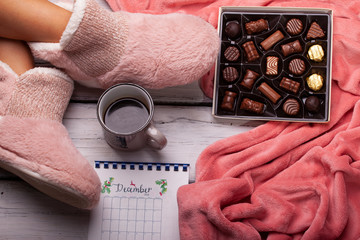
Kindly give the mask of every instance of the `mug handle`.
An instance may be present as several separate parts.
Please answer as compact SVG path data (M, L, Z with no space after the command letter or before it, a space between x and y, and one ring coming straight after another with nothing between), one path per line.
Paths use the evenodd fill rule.
M165 136L151 123L150 124L148 128L147 127L146 133L148 137L148 141L147 144L153 148L160 150L166 146L167 142L167 140Z

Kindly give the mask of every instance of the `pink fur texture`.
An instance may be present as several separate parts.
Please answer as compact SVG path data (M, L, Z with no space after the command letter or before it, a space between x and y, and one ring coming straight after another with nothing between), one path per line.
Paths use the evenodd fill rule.
M214 63L219 49L219 39L214 28L199 18L193 16L177 14L158 15L131 14L123 12L127 17L129 23L129 34L128 41L125 48L124 56L115 70L107 75L102 81L108 86L115 84L119 80L125 82L129 80L149 88L159 88L187 84L199 79L208 72ZM107 78L111 84L106 83Z
M360 195L360 62L360 45L358 40L360 34L359 1L351 0L338 1L258 0L173 0L169 1L161 0L136 1L127 0L107 0L114 10L153 13L183 12L200 16L217 28L218 6L254 6L307 7L330 8L334 10L333 31L333 59L331 109L331 121L326 124L289 123L285 122L269 122L250 131L215 142L203 151L199 157L196 166L196 183L181 187L178 192L180 235L182 239L266 239L271 240L306 239L360 239L360 208L358 203ZM201 86L206 94L211 97L213 85L213 73L209 72L202 80Z
M39 190L52 197L76 207L90 209L96 205L99 199L100 191L100 181L93 168L84 157L80 154L72 143L65 128L61 123L63 115L73 90L73 83L71 79L59 70L46 68L39 68L31 69L18 77L6 64L0 62L0 89L2 93L0 99L0 167L17 175Z
M33 119L29 118L21 119L16 117L4 116L0 121L0 155L1 167L5 164L14 168L24 170L35 173L41 177L41 180L50 185L57 186L64 189L60 194L57 191L55 195L50 192L45 191L45 193L56 199L60 200L77 207L89 209L93 208L98 202L100 191L100 181L93 168L88 162L76 149L73 145L63 125L55 121ZM78 198L73 198L66 193L65 188L79 196ZM25 174L25 180L28 180L29 175ZM19 177L24 177L21 173ZM43 191L42 187L38 190Z
M10 100L13 90L17 76L17 75L7 64L0 61L0 116L4 115L7 107L8 101Z
M106 88L120 82L132 82L148 88L161 88L186 84L198 80L209 71L216 59L220 44L217 32L210 24L198 17L181 14L155 15L145 14L135 14L124 12L112 13L100 7L92 0L77 0L75 4L73 16L68 25L59 44L47 43L29 43L34 55L50 62L56 66L63 69L76 81L88 86Z
M40 119L45 119L54 120L61 122L74 88L73 81L57 69L45 68L35 68L30 70L18 77L8 106L6 111L8 116L9 115L20 117L30 117Z
M56 66L60 69L64 71L70 76L76 79L77 82L85 86L96 88L102 88L99 81L94 77L89 76L80 69L75 65L73 63L69 57L63 53L59 44L57 43L28 43L31 48L34 56L40 59L45 59L50 62L55 63L56 61Z
M284 123L270 122L248 132L233 136L216 142L203 151L196 164L196 183L181 188L178 193L181 235L183 239L211 239L215 236L219 239L261 239L261 233L267 235L269 239L278 239L279 235L293 239L356 239L360 234L356 229L359 222L356 216L360 213L360 209L356 202L359 194L360 184L355 183L360 173L359 156L356 146L360 146L360 116L360 97L341 90L336 83L332 86L332 108L331 121L327 124ZM202 227L193 228L194 222L203 222ZM195 194L198 196L196 201L191 201L189 197ZM337 215L336 222L332 217ZM211 233L204 236L204 232Z

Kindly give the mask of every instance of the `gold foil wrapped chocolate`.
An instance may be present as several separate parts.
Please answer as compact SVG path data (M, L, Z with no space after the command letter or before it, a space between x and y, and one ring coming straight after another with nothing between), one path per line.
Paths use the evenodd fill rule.
M314 73L316 74L313 74L308 77L307 77L306 81L309 88L314 91L318 91L322 88L324 80L322 76L321 75Z
M308 55L309 59L314 61L317 62L321 62L323 60L324 56L324 51L321 45L316 44L316 45L311 46L308 51Z

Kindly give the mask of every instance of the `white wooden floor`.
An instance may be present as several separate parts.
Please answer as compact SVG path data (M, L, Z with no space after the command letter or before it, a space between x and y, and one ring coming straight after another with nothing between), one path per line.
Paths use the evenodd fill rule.
M211 114L211 101L203 95L196 82L186 86L150 91L156 104L154 120L156 125L166 136L169 144L161 151L155 151L148 148L134 152L121 152L110 148L104 140L101 128L96 119L96 101L102 91L76 86L72 101L69 105L63 122L67 129L75 145L84 156L92 163L96 160L186 163L190 163L190 180L195 181L195 165L197 158L203 149L218 140L246 131L263 123L251 121L227 121L214 119ZM0 240L41 239L51 240L64 239L87 239L89 212L71 207L47 196L39 192L26 183L15 176L0 169Z

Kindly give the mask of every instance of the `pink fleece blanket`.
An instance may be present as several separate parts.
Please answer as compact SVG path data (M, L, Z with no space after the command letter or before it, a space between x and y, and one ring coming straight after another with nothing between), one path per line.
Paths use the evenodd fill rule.
M360 233L360 129L360 2L356 0L329 1L251 0L150 0L145 1L123 0L107 0L112 9L157 14L161 13L180 12L197 15L217 26L218 6L264 6L313 7L330 8L334 10L334 36L331 120L328 124L309 124L303 123L269 122L250 131L221 140L206 148L199 157L196 166L196 183L182 187L178 193L180 230L182 239L322 239L360 239ZM211 95L213 71L203 78L201 86L205 93Z

